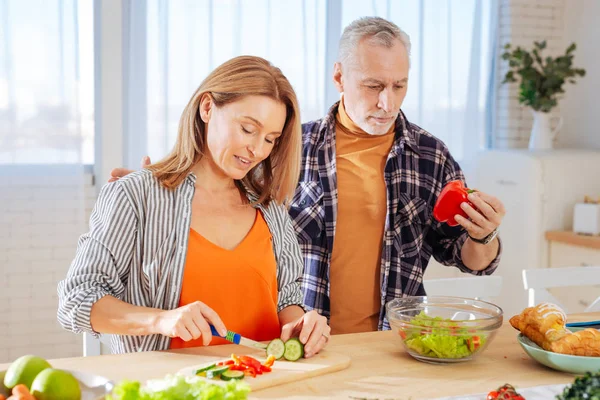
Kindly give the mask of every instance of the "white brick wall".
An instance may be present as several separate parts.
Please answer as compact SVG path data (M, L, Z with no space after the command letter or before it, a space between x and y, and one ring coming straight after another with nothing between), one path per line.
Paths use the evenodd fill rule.
M31 176L20 176L19 168L12 168L13 172L0 174L0 278L2 285L0 291L0 362L9 362L22 355L34 354L47 358L82 356L82 337L63 330L56 321L57 299L57 282L64 278L75 253L78 237L87 230L87 222L95 200L95 193L90 175L78 176Z
M533 41L547 40L548 48L544 50L544 55L555 55L565 50L565 44L563 38L563 20L565 0L500 0L498 43L500 54L502 54L505 43L511 43L514 47L519 46L529 49L533 48ZM501 85L503 78L508 69L507 62L498 58L496 82L498 86L495 122L495 135L492 141L493 148L522 148L527 147L532 125L532 116L529 108L519 104L518 99L518 83ZM560 113L560 105L552 115Z

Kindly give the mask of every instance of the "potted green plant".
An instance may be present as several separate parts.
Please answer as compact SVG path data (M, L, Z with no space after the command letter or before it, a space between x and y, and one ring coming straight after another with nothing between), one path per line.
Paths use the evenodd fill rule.
M534 119L529 145L530 149L546 150L553 148L553 141L562 123L562 118L555 129L551 130L551 122L550 111L558 104L558 96L564 92L563 85L568 82L575 83L576 76L585 77L585 70L573 67L574 51L577 47L573 42L566 50L565 54L554 58L549 56L543 59L541 52L546 48L546 41L535 42L533 50L529 51L519 47L512 49L510 43L504 46L505 51L502 55L502 59L508 61L509 70L506 74L502 83L519 82L519 102L531 108L533 113Z

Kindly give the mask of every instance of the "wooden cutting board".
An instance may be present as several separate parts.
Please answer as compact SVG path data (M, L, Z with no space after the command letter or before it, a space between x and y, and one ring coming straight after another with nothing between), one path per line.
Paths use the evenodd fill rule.
M342 354L324 351L308 359L301 359L295 362L283 361L275 361L271 372L259 375L255 378L250 377L246 377L242 380L249 385L253 391L288 383L303 380L311 377L323 375L345 369L349 366L351 361L350 357ZM216 362L214 361L186 367L178 372L187 375L194 375L195 371ZM211 382L226 383L221 380L211 380ZM262 363L266 358L256 357ZM225 359L218 361L225 361Z

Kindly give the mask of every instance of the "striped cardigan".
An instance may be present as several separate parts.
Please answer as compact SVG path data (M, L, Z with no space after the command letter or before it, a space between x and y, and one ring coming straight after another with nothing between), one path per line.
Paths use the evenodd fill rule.
M80 237L75 258L71 265L66 278L58 284L59 301L58 320L63 327L76 333L86 332L99 336L91 327L90 312L93 304L107 294L134 305L169 310L178 307L186 257L191 215L191 204L194 193L195 175L191 174L174 190L164 189L148 170L141 170L103 187L90 218L89 232ZM303 263L296 235L286 208L271 201L269 207L257 206L263 213L273 239L273 246L277 264L278 296L278 311L290 305L302 305L303 296L300 287ZM170 338L160 335L135 336L114 335L112 339L112 353L118 353L169 349Z

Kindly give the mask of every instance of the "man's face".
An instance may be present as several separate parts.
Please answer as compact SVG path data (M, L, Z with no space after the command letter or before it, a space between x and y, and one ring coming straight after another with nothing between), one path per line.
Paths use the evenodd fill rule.
M373 135L381 135L387 133L394 123L407 92L409 61L408 55L404 46L398 39L390 49L375 43L367 39L363 39L344 64L336 63L334 69L334 82L339 91L343 93L345 110L354 123L366 132Z

